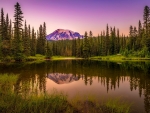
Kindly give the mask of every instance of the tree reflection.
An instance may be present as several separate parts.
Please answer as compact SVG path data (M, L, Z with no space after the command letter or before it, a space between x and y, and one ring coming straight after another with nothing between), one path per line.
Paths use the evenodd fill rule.
M46 93L46 81L49 74L58 73L59 73L66 76L77 78L76 80L80 79L84 81L85 85L92 85L95 79L96 79L98 83L105 87L108 93L109 93L110 90L114 90L119 87L122 82L128 81L130 85L130 89L131 91L138 90L140 98L143 94L144 96L145 113L149 113L150 111L150 62L124 62L120 63L104 62L100 61L82 60L69 60L65 61L63 60L61 61L50 61L41 63L25 64L20 64L4 65L0 65L0 72L3 73L10 73L19 74L19 77L15 87L14 90L17 94L22 94L25 98L29 95L33 93L37 95L40 93ZM71 78L67 78L62 80L66 81Z

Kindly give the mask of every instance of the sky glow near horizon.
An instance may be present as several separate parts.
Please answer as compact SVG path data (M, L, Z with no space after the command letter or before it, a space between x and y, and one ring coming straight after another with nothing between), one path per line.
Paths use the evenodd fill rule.
M90 30L92 31L94 36L96 36L101 33L101 31L105 30L107 24L112 27L116 26L115 27L120 29L120 34L124 33L122 34L128 35L129 33L129 29L130 25L136 26L137 27L138 26L138 22L140 19L143 24L143 14L144 6L146 5L150 7L150 0L0 0L0 8L3 8L5 16L8 12L9 18L13 20L14 10L14 6L18 1L21 6L21 8L23 12L24 20L26 20L28 25L29 24L37 30L39 28L40 24L43 24L43 22L46 22L47 30L47 34L49 34L55 30L58 29L67 29L78 32L82 35L84 35L85 31L89 32Z

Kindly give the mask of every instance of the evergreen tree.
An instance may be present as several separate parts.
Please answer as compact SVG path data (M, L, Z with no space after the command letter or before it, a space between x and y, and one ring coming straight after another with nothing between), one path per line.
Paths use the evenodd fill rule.
M41 46L41 40L40 36L41 28L42 26L40 24L39 30L37 32L37 43L36 52L37 54L41 54L41 48L40 50Z
M48 59L50 59L52 56L52 47L51 49L49 42L48 44L48 40L47 43L45 44L47 44L46 57Z
M138 35L135 46L135 50L140 50L141 49L143 44L142 43L142 32L143 34L142 29L142 25L140 20L139 19L138 28L137 35Z
M110 32L111 36L111 40L110 43L111 41L110 46L110 53L111 55L114 54L115 42L114 44L115 40L114 36L114 32L111 26L110 30L111 34Z
M98 37L98 56L102 55L101 54L101 36L100 38L99 33L97 39Z
M26 19L25 22L24 28L23 41L23 49L24 55L28 57L29 55L30 57L30 35L29 37L30 33L30 27L28 28L26 23Z
M117 53L119 53L120 49L120 38L119 29L117 29L117 40L116 45Z
M34 32L34 28L32 28L32 33L31 46L31 56L35 56L36 54L36 33Z
M87 33L86 31L84 37L83 50L83 58L88 58L90 54L89 51L90 48L89 49L89 45L90 47Z
M41 25L40 25L38 34L36 35L38 35L37 40L37 53L43 55L45 55L45 48L46 50L45 43L46 41L45 40L46 36L45 38L46 34L45 35L46 31L45 33L46 27L46 26L44 23L44 27Z
M144 10L143 21L144 19L144 24L146 39L148 36L148 32L149 24L148 26L149 20L150 10L148 6L145 6Z
M39 35L39 31L37 29L36 38L36 54L39 54L39 48L40 44Z
M8 31L9 29L8 34L8 35L10 39L10 56L12 56L12 42L13 38L12 25L12 21L10 19L9 27Z
M76 57L81 57L81 46L80 39L79 36L76 42Z
M45 51L46 47L46 34L47 36L46 29L46 23L44 21L43 28L43 34L42 41L43 51L43 55L45 55L46 49Z
M140 20L139 19L138 28L138 32L139 38L142 38L142 35L141 37L142 33L142 25Z
M11 37L9 35L9 18L7 13L6 18L6 20L4 22L4 29L3 27L4 33L3 31L4 35L4 36L2 40L2 53L4 60L8 60L6 59L10 56L11 50Z
M28 26L28 47L29 45L28 50L28 55L26 56L30 56L31 54L31 32L30 23Z
M134 49L134 44L135 46L134 41L135 41L134 38L134 30L133 26L130 26L129 36L130 36L128 43L128 50Z
M115 54L119 53L117 51L117 41L116 32L116 28L114 26L113 31L114 43L114 54Z
M88 36L90 37L88 37L89 45L89 56L91 57L94 52L94 46L93 37Z
M91 30L89 33L89 37L93 37L93 34Z
M14 40L13 41L14 45L13 43L14 48L13 46L14 53L14 57L15 61L22 61L23 56L23 52L22 37L22 27L23 15L22 17L23 13L24 12L22 12L20 4L17 2L15 6L13 7L15 7L14 16Z
M108 55L109 55L110 42L109 35L109 28L107 23L106 30L106 40L105 44L106 50L105 48L106 52L105 50L107 56Z
M101 55L104 56L106 55L106 50L107 52L106 47L106 42L105 31L103 31L103 34L101 36L102 42L101 40L102 44L102 50L100 51L102 51Z
M146 7L145 5L143 18L144 22L144 29L145 33L143 41L146 46L147 47L149 52L150 52L150 18L149 20L150 16L150 9L147 5Z
M133 48L131 49L135 50L136 48L136 42L138 37L136 36L138 36L138 32L136 28L137 27L134 27L133 32Z
M146 40L146 46L148 50L149 53L150 51L150 38L149 36Z
M2 40L4 39L5 35L5 21L3 8L2 7L1 12L0 25L0 58L2 58Z
M76 56L76 48L77 50L76 45L77 47L76 43L76 39L73 39L72 42L72 56Z

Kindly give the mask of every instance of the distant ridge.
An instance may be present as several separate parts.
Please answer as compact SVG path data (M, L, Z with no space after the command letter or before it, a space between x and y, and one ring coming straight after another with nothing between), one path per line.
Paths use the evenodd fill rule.
M79 38L81 39L84 37L77 32L74 32L70 30L60 29L58 29L56 30L50 34L46 36L46 39L49 40L55 40L53 41L62 40L71 40Z

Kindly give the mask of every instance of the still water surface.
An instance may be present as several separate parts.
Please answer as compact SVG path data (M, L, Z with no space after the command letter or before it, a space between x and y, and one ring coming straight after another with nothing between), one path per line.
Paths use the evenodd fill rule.
M150 113L150 62L121 62L123 63L117 62L116 63L110 62L98 61L76 60L63 60L61 61L50 61L41 63L25 64L9 64L11 65L0 64L0 73L10 73L19 74L18 80L14 90L24 94L29 95L33 90L39 92L46 93L50 93L54 89L67 93L68 97L70 98L78 94L83 96L88 94L93 95L100 101L102 100L104 101L110 98L119 98L132 104L132 113ZM23 84L27 84L24 87Z

